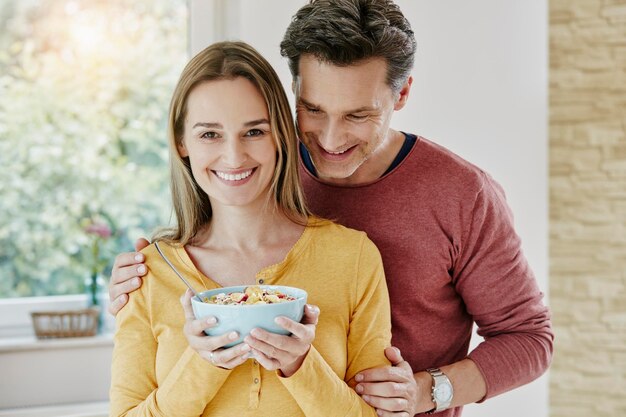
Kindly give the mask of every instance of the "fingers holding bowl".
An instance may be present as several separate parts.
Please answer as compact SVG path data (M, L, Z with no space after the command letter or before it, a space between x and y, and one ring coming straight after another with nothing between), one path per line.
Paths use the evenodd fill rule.
M218 288L205 291L199 294L200 299L192 296L191 300L193 313L198 317L213 316L217 318L219 327L209 330L206 334L215 335L234 330L243 336L248 335L253 328L261 328L273 333L289 335L290 331L277 323L275 319L280 316L284 316L299 322L303 317L307 294L304 290L293 287L262 285L246 294L250 286L238 286ZM263 291L262 297L277 299L286 298L285 302L272 302L248 303L249 300L259 300L259 289ZM229 344L229 348L242 341L243 337ZM187 310L186 314L190 315L191 311Z
M227 369L232 369L240 365L250 358L251 349L249 345L242 343L230 348L220 348L208 353L208 361L216 366Z
M191 346L197 351L202 353L202 357L220 367L229 368L242 364L253 353L259 363L267 369L280 369L284 366L298 362L298 357L307 352L314 335L314 330L319 310L305 308L307 295L305 291L296 288L281 286L260 286L262 290L272 290L263 293L263 297L270 295L275 298L287 298L287 301L252 304L238 302L243 295L256 296L255 292L246 292L246 285L213 289L200 293L198 298L187 292L181 299L186 319L186 332ZM218 320L215 325L205 322L210 315ZM257 331L264 336L258 339L253 336ZM225 299L227 303L215 302ZM246 342L251 341L255 346Z

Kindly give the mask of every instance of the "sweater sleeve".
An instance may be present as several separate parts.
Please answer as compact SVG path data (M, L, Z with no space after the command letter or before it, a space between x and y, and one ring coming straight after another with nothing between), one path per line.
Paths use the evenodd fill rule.
M110 392L110 416L200 416L207 405L219 390L228 377L231 371L215 367L204 360L191 348L187 348L161 384L157 383L155 367L157 358L158 344L152 331L148 290L151 281L159 278L149 275L140 289L132 293L127 304L118 314L116 320L117 330L115 336L112 363L112 380Z
M347 367L344 379L337 375L316 348L312 346L300 369L290 377L286 378L279 375L279 379L292 395L306 416L352 417L367 416L376 416L375 410L366 403L362 399L351 387L355 385L353 378L358 372L370 368L390 365L384 355L384 349L390 345L391 333L389 298L380 255L377 249L369 239L364 239L355 286L355 299L347 339ZM321 312L321 314L333 314L333 312Z
M538 288L535 278L522 252L520 239L514 230L512 213L506 203L503 190L487 175L474 204L470 225L464 233L460 255L454 270L453 279L457 290L462 297L468 311L478 326L478 334L485 339L469 355L483 374L487 387L486 399L528 383L543 374L550 364L553 348L553 335L548 308L542 302L543 295Z

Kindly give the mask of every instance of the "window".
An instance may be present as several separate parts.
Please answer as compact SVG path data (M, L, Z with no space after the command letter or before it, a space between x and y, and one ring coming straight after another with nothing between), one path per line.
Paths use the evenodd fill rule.
M98 258L104 262L106 275L117 253L129 250L137 236L149 236L156 226L167 224L170 213L168 182L166 123L169 101L176 81L187 60L187 29L188 9L186 0L6 0L0 3L0 103L0 279L0 298L81 293L94 261L94 235L85 231L90 223L102 223L113 231L112 237L100 240Z

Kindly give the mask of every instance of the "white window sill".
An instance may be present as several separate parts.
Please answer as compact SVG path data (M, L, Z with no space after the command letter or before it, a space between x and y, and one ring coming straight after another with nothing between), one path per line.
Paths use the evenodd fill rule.
M34 311L59 311L81 309L87 307L87 297L83 294L79 295L54 296L44 297L31 297L4 299L0 299L0 341L7 339L34 337L34 333L30 313ZM115 328L115 322L114 317L107 312L108 302L108 294L101 294L100 299L104 313L102 315L104 332L112 332Z
M72 404L65 405L49 406L35 407L19 408L0 410L0 417L107 417L109 414L109 406L108 402L94 402L90 403Z
M109 346L113 345L113 333L105 333L90 337L59 338L53 339L38 339L33 336L4 338L0 338L0 353L6 353L20 351L20 352L42 350L54 349L77 348L88 347Z

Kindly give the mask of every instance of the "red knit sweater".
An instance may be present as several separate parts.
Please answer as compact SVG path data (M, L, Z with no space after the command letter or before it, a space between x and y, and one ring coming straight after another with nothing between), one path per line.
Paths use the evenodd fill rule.
M322 184L301 165L302 179L308 202L313 212L352 228L365 231L378 247L382 255L391 300L393 341L415 372L452 363L468 357L476 363L486 379L488 398L532 381L546 370L551 360L553 336L548 308L542 303L542 295L520 247L520 239L514 230L512 213L506 203L503 190L490 176L448 150L419 136L416 144L401 164L385 176L371 183L357 186L338 186ZM474 321L485 341L467 355ZM438 414L443 417L460 416L461 408Z

